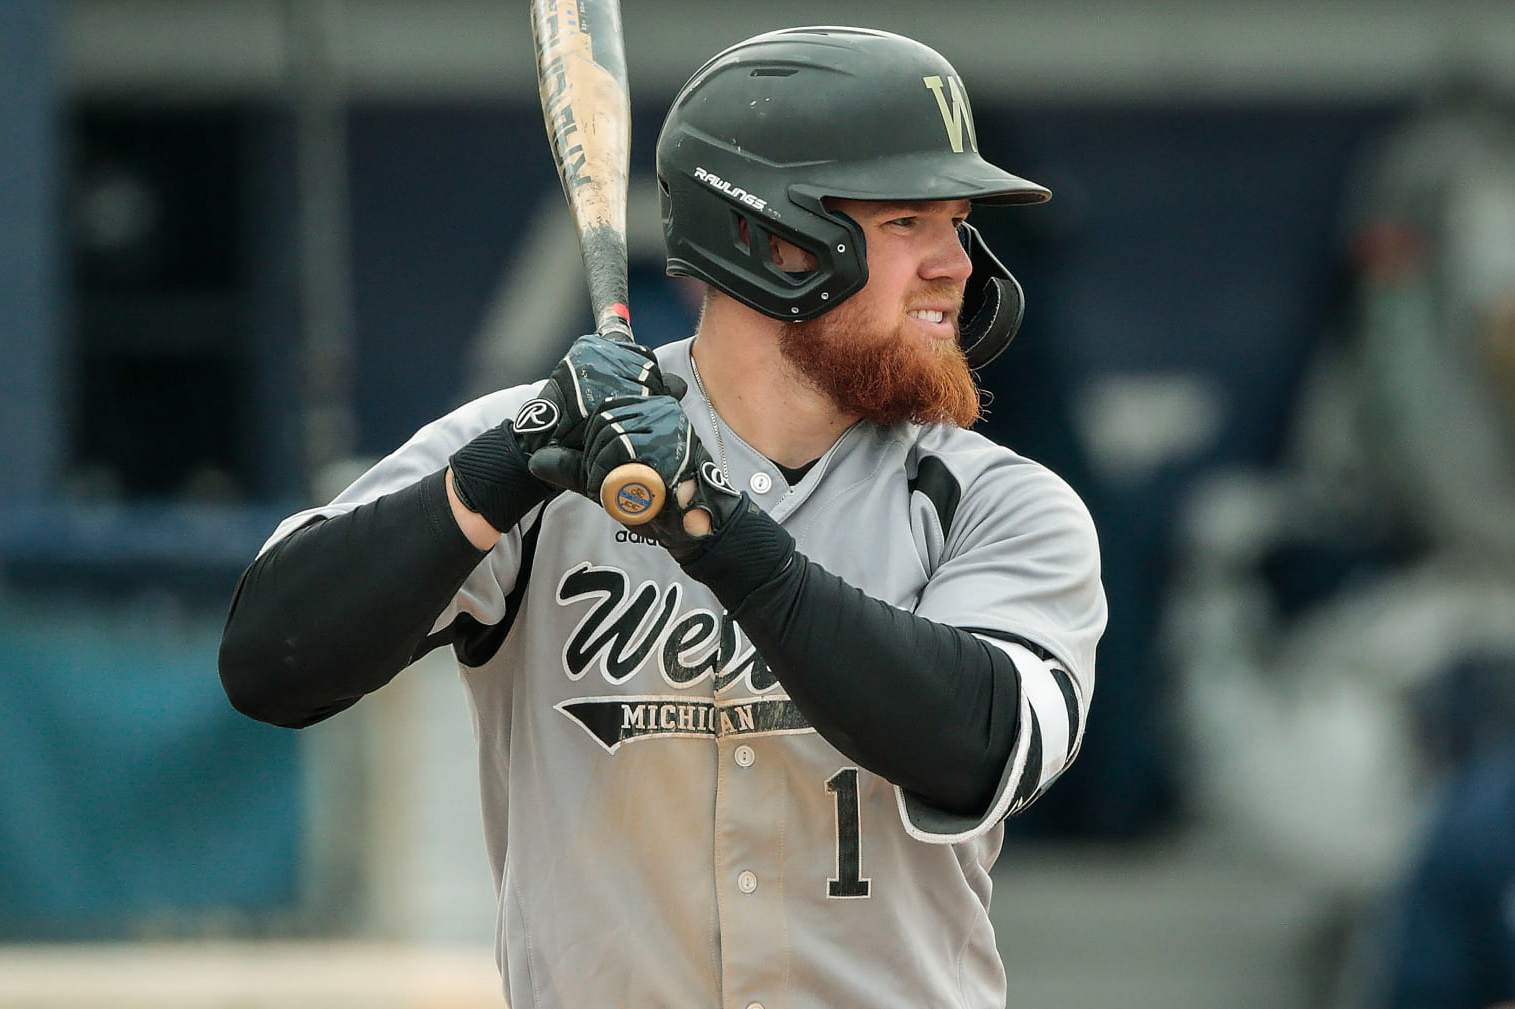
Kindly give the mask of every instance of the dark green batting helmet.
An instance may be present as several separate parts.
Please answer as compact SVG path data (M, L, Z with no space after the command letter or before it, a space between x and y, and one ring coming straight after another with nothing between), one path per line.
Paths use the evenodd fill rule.
M746 40L718 54L697 71L675 98L657 144L657 165L669 274L696 277L771 318L794 321L816 318L861 289L868 279L864 236L855 221L824 206L825 197L888 201L969 200L978 205L1037 204L1051 198L1048 189L998 168L981 157L969 99L961 78L943 56L920 42L882 31L841 26L781 29ZM980 368L1000 353L1016 333L1024 304L1020 286L966 223L959 234L974 263L959 324L970 366ZM815 256L814 271L787 273L771 261L769 236L783 238Z

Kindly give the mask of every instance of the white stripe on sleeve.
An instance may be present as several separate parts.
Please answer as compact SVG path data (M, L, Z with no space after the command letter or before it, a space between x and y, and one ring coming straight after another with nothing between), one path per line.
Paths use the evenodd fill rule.
M1024 767L1015 769L1017 778L1035 775L1035 780L1015 780L1009 788L1016 797L1011 812L1022 809L1045 791L1072 762L1081 741L1086 714L1086 702L1078 694L1073 678L1054 661L1044 659L1022 644L980 636L981 640L1003 651L1012 659L1019 674L1023 714L1029 714L1029 720L1023 718L1019 734L1032 737L1028 748L1040 751L1027 753Z

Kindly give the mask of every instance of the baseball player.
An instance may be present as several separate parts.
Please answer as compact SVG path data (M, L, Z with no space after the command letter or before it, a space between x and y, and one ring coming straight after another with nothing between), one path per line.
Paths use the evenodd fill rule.
M349 707L433 647L452 646L477 727L487 843L498 894L498 958L513 1009L718 1006L727 1009L1006 1005L1007 984L987 912L1004 819L1038 798L1076 756L1091 697L1095 648L1106 618L1094 530L1081 500L1052 472L967 430L980 411L972 374L1006 347L1021 319L1021 289L965 220L974 205L1039 203L1050 193L981 159L965 85L939 53L898 35L851 28L801 28L759 35L710 59L675 98L656 152L670 273L702 279L710 289L696 336L652 351L585 336L543 382L496 392L435 420L327 505L284 520L238 585L221 651L222 682L238 709L273 724L303 727ZM613 522L596 502L604 475L632 459L653 466L672 493L660 516L632 530Z

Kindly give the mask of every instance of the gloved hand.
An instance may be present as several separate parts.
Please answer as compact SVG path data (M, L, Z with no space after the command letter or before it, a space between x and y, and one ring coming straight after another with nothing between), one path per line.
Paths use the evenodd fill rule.
M573 448L583 448L584 424L610 400L630 397L668 395L681 400L688 389L682 378L662 375L654 352L644 347L591 334L578 338L554 369L536 398L523 405L513 423L518 442L527 456L549 442Z
M688 388L677 376L662 376L655 355L646 348L592 334L578 338L552 372L537 397L524 404L515 417L483 433L455 452L449 461L453 474L453 485L462 504L502 532L514 526L525 513L548 496L552 489L530 475L526 463L532 451L549 443L576 448L582 447L586 421L608 401L656 395L683 396Z
M656 470L671 494L657 517L637 530L659 541L682 565L696 560L727 524L752 503L733 489L694 433L680 404L669 395L611 400L587 422L582 449L552 443L531 454L530 472L543 482L599 500L600 485L616 467L635 460Z

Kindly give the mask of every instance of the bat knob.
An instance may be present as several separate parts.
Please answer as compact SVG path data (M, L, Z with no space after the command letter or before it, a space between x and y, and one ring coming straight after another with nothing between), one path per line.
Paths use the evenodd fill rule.
M602 483L600 493L601 504L610 516L625 525L640 525L651 521L658 515L666 499L666 489L660 475L651 467L641 463L626 463L615 468Z

